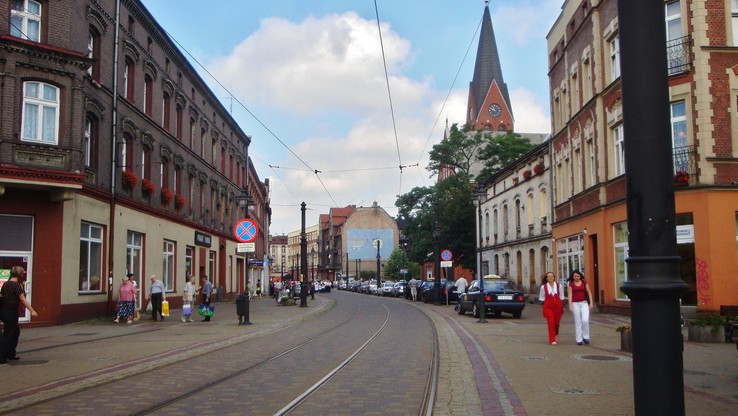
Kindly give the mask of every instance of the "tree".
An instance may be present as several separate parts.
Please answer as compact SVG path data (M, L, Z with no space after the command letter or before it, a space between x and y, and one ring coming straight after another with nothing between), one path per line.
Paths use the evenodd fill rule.
M430 153L430 161L427 169L438 174L442 167L447 166L453 167L454 171L458 173L470 174L473 164L478 163L477 154L485 143L485 138L481 132L470 133L467 125L460 129L456 123L450 127L448 136L438 144L434 145Z
M506 134L490 136L484 146L479 150L479 158L484 161L484 167L477 176L476 181L481 184L486 181L500 169L516 161L519 157L535 148L535 145L530 143L530 140L512 132L507 132Z
M397 280L405 279L409 280L409 276L419 276L420 266L416 263L408 260L407 254L399 248L396 248L391 254L389 260L385 263L384 272L385 276ZM405 274L401 273L401 269L407 269L409 273Z

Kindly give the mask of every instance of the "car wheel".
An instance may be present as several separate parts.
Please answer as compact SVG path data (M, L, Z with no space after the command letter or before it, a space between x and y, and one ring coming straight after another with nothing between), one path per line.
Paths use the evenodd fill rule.
M460 315L464 315L465 313L465 311L459 302L456 306L457 313Z
M472 306L472 313L473 317L478 318L480 318L480 312L477 304L475 301Z
M522 311L517 311L519 312L515 312L512 314L515 319L520 319L522 315Z

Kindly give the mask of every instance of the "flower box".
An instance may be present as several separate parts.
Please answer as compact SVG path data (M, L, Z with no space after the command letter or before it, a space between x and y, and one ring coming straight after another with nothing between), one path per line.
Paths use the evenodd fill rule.
M539 175L542 174L545 168L544 164L543 163L539 163L533 167L533 172L535 175Z
M148 196L155 191L155 187L151 181L147 178L144 178L141 183L142 189L142 193L146 196Z
M524 180L529 180L531 178L532 174L531 170L524 170L522 174Z
M165 186L161 188L160 195L162 205L167 206L172 202L173 198L173 194L169 188Z
M185 205L185 201L184 197L180 194L176 194L174 200L174 204L175 210L179 211Z
M680 170L675 172L674 177L674 184L677 185L687 185L691 176L686 171Z
M518 184L519 182L519 178L517 177L515 177L512 179L514 184Z
M131 189L137 185L138 181L138 180L137 176L133 172L129 170L125 170L124 172L123 170L122 180L122 184L125 189Z

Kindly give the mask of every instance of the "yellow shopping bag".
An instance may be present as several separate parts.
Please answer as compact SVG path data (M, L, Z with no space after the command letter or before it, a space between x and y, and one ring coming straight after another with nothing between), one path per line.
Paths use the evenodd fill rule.
M164 300L162 303L162 310L161 315L164 316L169 316L169 305L168 301Z

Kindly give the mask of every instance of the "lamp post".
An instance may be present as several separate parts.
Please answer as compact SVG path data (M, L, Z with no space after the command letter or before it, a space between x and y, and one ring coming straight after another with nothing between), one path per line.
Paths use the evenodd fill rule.
M302 263L300 265L300 284L301 288L300 299L300 307L307 307L307 257L307 241L305 228L306 202L301 202L301 234L300 251L302 259Z
M357 280L360 281L361 281L361 265L362 261L360 257L358 260L358 271Z
M631 300L633 352L634 405L636 415L685 415L682 347L683 339L680 327L680 297L689 287L680 278L679 266L680 258L676 250L675 201L672 172L673 168L669 85L666 48L665 13L663 2L656 0L618 0L618 11L621 58L621 72L625 152L625 170L628 235L628 279L620 288Z
M479 289L480 289L478 301L478 305L480 305L481 311L477 323L486 323L486 311L484 289L484 277L482 273L482 249L483 241L482 236L483 232L482 227L482 212L481 208L482 198L486 197L486 190L477 187L473 194L477 201L478 216L477 220L478 224L478 245L477 249L478 253L477 264L477 274L479 281Z
M381 286L380 279L381 270L380 263L381 259L380 254L380 250L382 243L380 239L376 239L375 244L377 248L376 264L377 282L377 291L381 290L380 289L380 284Z
M311 270L310 268L311 276L310 291L311 299L314 299L315 275L315 252L314 248L311 248Z

